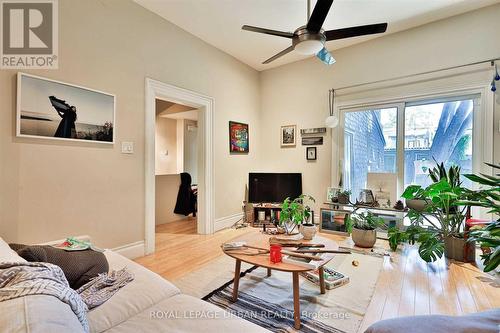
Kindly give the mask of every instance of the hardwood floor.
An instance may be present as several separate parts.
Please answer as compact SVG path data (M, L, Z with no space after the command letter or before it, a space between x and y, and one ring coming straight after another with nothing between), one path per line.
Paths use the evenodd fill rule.
M449 262L443 259L431 264L427 264L419 258L417 250L414 246L407 246L393 255L393 260L386 256L378 279L375 291L360 328L358 332L363 332L367 327L378 320L409 315L432 314L446 314L457 315L481 311L493 308L500 308L500 281L484 273L473 264ZM232 229L223 230L212 235L196 235L196 219L173 222L158 226L156 230L156 246L157 250L154 254L137 259L135 261L169 280L173 280L222 255L220 244L246 234L256 233L259 231L250 227L236 230ZM344 237L328 234L321 234L336 241L343 241ZM378 245L388 247L387 242L378 240Z
M221 244L252 231L250 227L237 230L229 229L222 230L212 235L197 235L196 230L197 222L195 218L192 219L170 222L156 227L156 253L135 260L135 261L169 280L173 280L181 276L214 259L223 254L220 248Z

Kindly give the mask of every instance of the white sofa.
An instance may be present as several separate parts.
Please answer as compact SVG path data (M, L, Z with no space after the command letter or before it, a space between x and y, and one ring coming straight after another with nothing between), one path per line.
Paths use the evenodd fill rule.
M120 269L126 266L134 275L135 279L119 291L109 300L102 305L88 312L88 319L91 332L238 332L269 332L264 329L247 321L234 316L211 304L190 296L183 294L173 284L136 263L114 252L107 250L105 254L111 269ZM19 298L0 303L0 332L82 332L82 326L68 305L51 296L36 295ZM18 262L24 260L11 250L5 242L0 238L0 261Z

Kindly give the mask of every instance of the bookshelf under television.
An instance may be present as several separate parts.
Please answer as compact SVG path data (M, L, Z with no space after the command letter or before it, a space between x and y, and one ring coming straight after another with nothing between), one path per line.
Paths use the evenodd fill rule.
M302 177L301 173L249 173L248 186L248 202L245 210L247 221L253 226L260 226L265 223L268 224L275 224L279 219L279 215L281 211L282 202L288 197L294 199L302 194Z

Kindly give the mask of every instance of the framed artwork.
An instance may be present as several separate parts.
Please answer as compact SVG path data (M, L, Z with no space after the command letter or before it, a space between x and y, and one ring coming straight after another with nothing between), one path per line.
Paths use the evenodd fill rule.
M326 127L322 127L320 128L315 128L301 129L300 131L302 136L303 135L322 135L326 134Z
M309 160L316 160L317 158L317 148L315 147L307 147L306 150L306 159Z
M303 137L302 140L302 145L323 145L323 137Z
M334 210L325 208L320 208L320 232L333 233L333 234L348 235L346 224L347 219L351 216L349 211Z
M246 124L230 121L229 124L229 133L230 153L249 153L249 129L248 124Z
M17 100L16 133L18 137L42 138L46 139L80 141L88 141L111 144L115 143L115 95L83 87L23 73L18 73L17 82Z
M340 191L340 189L339 188L329 187L327 189L327 196L326 198L327 202L336 202L338 199L338 194Z
M280 142L282 147L292 147L296 146L296 125L287 125L281 127L280 136Z
M397 194L397 173L375 173L367 172L367 188L372 190L374 194L376 199L382 207L387 207L391 208L395 204L398 199Z

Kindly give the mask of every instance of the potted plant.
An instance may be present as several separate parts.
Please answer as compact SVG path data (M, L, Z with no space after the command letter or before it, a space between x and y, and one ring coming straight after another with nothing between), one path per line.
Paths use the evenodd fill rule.
M398 245L408 240L406 232L402 231L395 227L388 228L389 244L392 251L396 251L398 247Z
M356 246L366 248L372 248L376 241L376 228L384 224L383 219L375 216L370 212L353 215L348 221L347 228L348 232L352 233L352 239Z
M469 241L474 241L479 243L483 252L481 256L484 266L484 271L487 272L497 269L500 263L500 173L493 176L483 174L479 175L469 174L463 176L477 183L484 187L484 188L474 192L473 199L463 203L469 205L482 207L490 209L488 212L497 216L497 220L492 222L485 227L476 229L476 227L471 228ZM485 163L494 169L499 170L500 165Z
M481 229L471 231L471 236L469 239L470 241L479 242L480 246L483 251L481 258L483 260L484 268L484 272L489 272L495 270L499 266L500 262L500 220L494 221L485 227Z
M280 216L280 224L284 229L286 234L292 235L300 225L300 231L306 240L313 238L316 231L316 226L310 222L311 214L311 210L309 206L305 205L305 201L309 200L310 201L315 202L315 198L304 194L293 200L292 201L289 197L284 200Z
M338 203L341 204L349 204L350 200L351 190L340 190L338 194Z
M409 205L408 217L412 224L407 229L403 238L412 244L419 243L419 256L427 262L435 261L444 254L448 258L463 261L472 261L474 254L473 247L467 245L461 230L464 224L466 207L461 206L461 202L470 196L470 191L461 187L460 177L460 167L453 166L446 170L443 163L428 171L434 183L425 188L418 185L409 185L401 196L407 200L416 199L425 200L426 204L422 209L414 209ZM396 237L400 237L398 233L389 233L389 242L397 243Z

